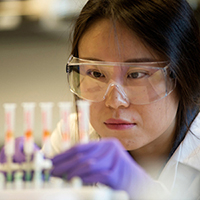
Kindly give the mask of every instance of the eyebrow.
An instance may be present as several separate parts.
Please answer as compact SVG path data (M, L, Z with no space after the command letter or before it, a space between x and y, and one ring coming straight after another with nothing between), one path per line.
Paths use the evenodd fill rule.
M143 57L145 58L135 58L126 60L125 62L154 62L159 61L153 58L149 58Z
M137 63L144 62L154 62L159 61L153 58L149 58L145 57L143 58L134 58L123 61L121 62L128 62L126 63L133 62L139 62ZM84 59L94 61L102 61L107 62L105 61L100 59L89 57L82 57L82 59Z

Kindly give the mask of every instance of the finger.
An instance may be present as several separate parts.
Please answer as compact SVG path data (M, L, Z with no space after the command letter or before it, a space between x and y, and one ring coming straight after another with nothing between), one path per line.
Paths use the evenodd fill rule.
M103 165L104 168L108 168L110 166L106 166L109 164L109 155L106 147L100 150L98 150L98 144L94 149L94 150L89 153L85 152L83 153L79 153L75 155L69 159L63 159L62 162L56 163L55 164L55 160L53 161L54 165L54 169L51 172L52 175L61 177L65 174L67 173L71 177L76 175L80 175L80 173L87 173L88 170L96 170L95 167L97 167L97 168ZM110 152L111 154L112 150L112 148ZM94 162L92 161L93 159L94 161Z
M52 175L61 177L67 173L70 178L74 176L81 176L85 174L83 173L88 173L88 171L97 171L101 168L102 170L106 170L110 168L109 167L113 165L113 159L115 160L118 154L116 150L116 145L113 145L113 141L106 140L106 141L92 143L91 148L89 152L85 151L85 152L78 153L72 157L71 157L67 159L61 159L63 160L59 162L58 163L56 159L53 159L54 168L51 172ZM65 152L66 154L69 152ZM75 152L77 152L76 149ZM90 159L93 158L93 160ZM86 146L88 145L83 145Z
M74 176L79 176L81 177L85 175L86 174L90 173L94 173L102 171L107 171L111 169L113 165L113 162L115 162L115 157L111 156L113 155L112 148L111 151L108 153L107 151L99 152L97 153L99 154L94 156L96 157L89 157L86 159L84 159L84 162L80 162L75 165L70 169L72 170L68 171L68 178L70 179Z
M59 163L63 162L63 160L68 160L75 156L75 155L80 153L83 154L87 155L89 157L93 156L99 152L100 151L105 151L109 150L110 146L110 143L103 141L99 142L91 142L87 144L79 144L71 148L71 149L64 152L56 156L52 159L53 164L55 165Z
M72 172L76 175L80 168L80 171L83 170L82 174L83 173L87 170L88 166L84 166L87 165L92 165L92 163L90 163L91 157L86 153L80 153L78 154L77 154L73 157L69 159L63 160L63 161L59 163L55 163L54 166L53 171L52 169L51 173L53 176L57 176L61 177L67 173L68 174L72 173ZM107 156L106 157L106 152L102 153L101 151L101 155L104 159L102 160L106 160ZM98 156L98 152L96 155L101 161L100 156ZM71 175L70 177L72 177Z
M76 145L68 150L56 156L52 159L53 164L57 164L58 163L63 162L63 160L68 160L75 156L76 154L85 152L90 151L91 148L93 148L93 145L96 145L92 143L88 143L91 145L85 144L83 144L79 145L81 144Z
M0 163L5 163L6 161L5 148L6 147L3 147L0 152Z
M106 171L98 173L92 173L85 175L82 177L81 178L84 184L93 184L100 183L108 186L114 189L117 189L113 186L115 185L109 184L113 182L112 178L113 180L113 178L110 174L110 170L108 171Z
M84 156L82 154L78 154L73 157L69 159L63 160L63 162L58 163L54 164L54 168L51 170L51 174L54 176L57 176L62 177L62 175L66 174L71 169L75 166L76 166L77 163L81 163L82 160L84 160Z

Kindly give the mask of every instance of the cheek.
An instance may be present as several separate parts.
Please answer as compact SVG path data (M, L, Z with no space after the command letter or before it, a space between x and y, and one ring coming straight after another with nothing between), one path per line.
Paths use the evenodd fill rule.
M140 112L140 116L142 116L143 128L147 130L151 130L151 134L158 134L158 135L164 132L170 125L175 119L177 111L178 105L178 100L175 98L169 97L169 96L159 101L154 104L150 104L149 106L143 107L144 108L139 111Z
M103 116L103 106L101 104L103 103L91 103L90 108L90 122L93 127L98 127L100 123L101 119L100 121L101 116Z
M145 108L140 110L139 112L142 119L142 128L147 131L152 133L153 135L153 132L158 132L155 130L159 130L161 128L158 128L163 126L163 121L166 121L166 119L164 119L166 116L167 115L166 110L163 106L163 108L158 106L159 105L155 106L151 105L146 110ZM153 131L150 131L151 130Z

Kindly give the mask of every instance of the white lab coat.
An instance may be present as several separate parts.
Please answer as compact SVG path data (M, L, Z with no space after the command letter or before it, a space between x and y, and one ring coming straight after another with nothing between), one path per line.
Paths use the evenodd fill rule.
M200 112L191 125L190 130L186 135L186 136L174 153L167 163L159 176L158 181L162 183L167 190L175 194L172 199L179 199L183 200L183 199L187 200L198 199L200 191ZM59 122L51 137L51 143L54 155L59 153L62 150L60 149L62 140L61 127L62 122ZM73 133L72 136L72 142L76 144L77 131L73 132L75 129L76 131L76 126L74 122L75 118L75 113L71 117L71 130ZM90 140L100 140L97 134L94 130L90 124L89 136Z

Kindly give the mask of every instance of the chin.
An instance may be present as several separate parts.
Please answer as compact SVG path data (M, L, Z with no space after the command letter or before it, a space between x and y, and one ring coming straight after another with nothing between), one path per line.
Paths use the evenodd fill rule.
M137 147L134 141L129 139L121 139L117 138L121 143L123 146L127 151L134 150L138 148L140 147Z
M118 139L125 149L128 151L139 149L141 146L138 146L137 142L135 141L133 140L135 139L126 138L122 138L111 135L107 135L105 136L99 136L102 138L113 138Z

